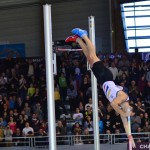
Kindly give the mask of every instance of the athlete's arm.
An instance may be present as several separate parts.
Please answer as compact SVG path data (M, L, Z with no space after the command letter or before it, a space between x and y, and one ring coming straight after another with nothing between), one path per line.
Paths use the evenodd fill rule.
M125 131L127 135L127 137L131 139L132 147L135 148L136 148L136 146L133 138L132 135L129 135L128 124L127 117L125 117L121 116L121 117Z
M116 102L117 97L115 100L114 99L112 103L111 101L111 105L116 112L120 114L120 116L127 117L126 114L120 107Z

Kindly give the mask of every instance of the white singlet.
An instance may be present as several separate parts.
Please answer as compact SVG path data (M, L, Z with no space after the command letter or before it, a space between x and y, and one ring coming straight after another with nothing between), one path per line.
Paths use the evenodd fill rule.
M115 84L113 81L106 81L108 82L104 82L103 86L103 90L105 94L105 95L110 102L111 103L117 96L118 91L124 90L123 89L123 87L116 85Z

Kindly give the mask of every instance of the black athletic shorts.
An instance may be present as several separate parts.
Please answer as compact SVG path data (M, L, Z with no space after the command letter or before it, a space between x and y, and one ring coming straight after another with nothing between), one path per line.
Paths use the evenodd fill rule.
M103 85L104 82L109 81L113 81L113 76L110 70L104 66L102 61L97 61L99 62L94 63L92 69L93 73L97 79L97 82L102 85Z

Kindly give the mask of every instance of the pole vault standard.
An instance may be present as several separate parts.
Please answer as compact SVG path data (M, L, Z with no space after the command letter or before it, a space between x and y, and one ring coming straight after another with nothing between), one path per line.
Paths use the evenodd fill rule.
M97 86L97 80L94 75L92 71L91 71L92 89L92 97L93 109L93 113L94 129L94 150L100 150L100 146L99 142L100 144L99 135L99 127L98 112L98 101ZM95 25L94 18L95 17L92 16L88 17L89 25L89 37L92 42L94 45L95 47Z
M46 5L43 6L44 20L44 29L45 45L45 49L46 67L46 74L47 92L47 97L48 107L47 105L48 111L48 122L49 140L49 150L56 150L56 137L55 120L55 113L54 96L54 87L53 70L53 56L52 39L52 35L51 12L51 5L46 4Z

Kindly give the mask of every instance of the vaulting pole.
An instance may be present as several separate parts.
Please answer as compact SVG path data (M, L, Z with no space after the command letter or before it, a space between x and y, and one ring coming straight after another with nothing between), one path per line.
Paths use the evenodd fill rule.
M56 150L56 135L55 120L55 116L54 93L54 86L53 69L53 57L52 40L52 32L51 9L51 5L49 5L47 4L43 6L44 20L44 28L45 46L45 50L46 68L46 74L47 92L47 101L48 117L48 121L49 145L49 150Z

